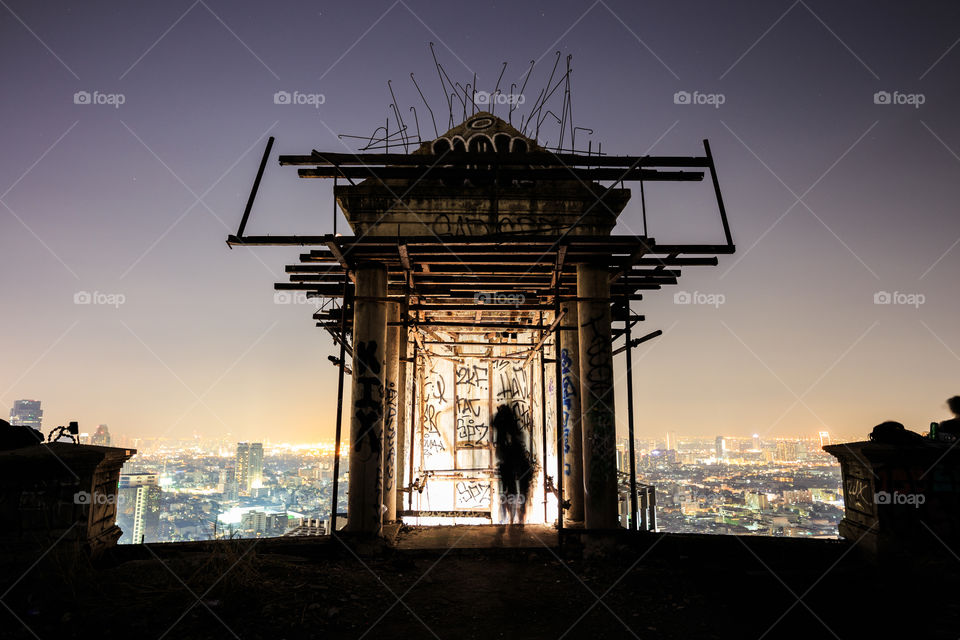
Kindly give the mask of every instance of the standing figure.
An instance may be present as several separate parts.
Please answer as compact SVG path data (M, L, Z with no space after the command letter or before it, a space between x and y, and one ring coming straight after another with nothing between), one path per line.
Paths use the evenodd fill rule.
M533 469L529 456L524 445L522 432L511 408L506 405L499 405L493 423L496 455L500 480L500 507L501 521L507 521L511 524L524 524L525 514L531 484Z

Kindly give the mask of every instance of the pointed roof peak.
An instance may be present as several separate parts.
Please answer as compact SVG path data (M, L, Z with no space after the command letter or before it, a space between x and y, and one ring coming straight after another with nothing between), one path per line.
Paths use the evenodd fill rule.
M479 145L482 150L537 151L541 150L536 141L526 136L506 121L488 112L480 111L470 116L460 124L450 129L433 141L425 141L420 151L425 152L436 152L438 146L443 147L445 140L454 149L462 144L464 150L472 150ZM485 144L492 144L492 148L484 149ZM478 138L475 142L471 143L474 138Z

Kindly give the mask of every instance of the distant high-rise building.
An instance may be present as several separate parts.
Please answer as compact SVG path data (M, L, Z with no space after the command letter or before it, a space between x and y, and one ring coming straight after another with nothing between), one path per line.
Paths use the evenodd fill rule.
M43 412L41 408L41 402L33 400L16 400L10 413L10 424L15 425L24 425L38 430L42 430L42 418Z
M250 488L261 488L263 484L263 443L252 443L250 446Z
M122 501L118 509L118 520L125 520L124 525L130 529L130 542L134 544L141 544L145 539L147 532L154 532L158 526L161 492L159 484L159 474L152 473L121 474L119 481L118 495Z
M250 457L249 450L249 443L242 442L237 444L236 457L236 462L235 475L237 483L245 490L249 488L249 461Z
M666 432L666 450L677 450L678 447L677 442L677 436L676 432Z
M717 436L715 443L715 456L717 460L723 459L725 454L725 440L724 436Z
M818 433L820 442L820 447L829 446L831 443L830 436L828 431L821 431Z
M106 424L100 424L91 439L91 445L110 446L111 442L111 437L108 428Z
M776 452L775 459L781 461L796 461L799 457L799 442L779 441L776 446Z
M246 491L262 486L263 456L263 443L250 443L242 442L237 444L236 465L236 479L241 490Z
M759 434L754 433L752 437L752 446L754 450L760 450L761 446L760 438Z

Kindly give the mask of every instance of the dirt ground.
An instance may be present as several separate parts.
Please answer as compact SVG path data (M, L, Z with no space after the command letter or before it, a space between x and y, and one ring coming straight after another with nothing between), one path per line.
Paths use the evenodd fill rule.
M652 534L610 541L595 548L571 539L559 550L554 537L536 545L495 548L394 548L375 541L348 538L245 540L119 548L93 565L79 555L56 549L25 574L9 566L4 572L0 638L421 638L765 638L886 638L909 632L909 638L957 638L960 634L960 560L949 557L877 564L843 542Z

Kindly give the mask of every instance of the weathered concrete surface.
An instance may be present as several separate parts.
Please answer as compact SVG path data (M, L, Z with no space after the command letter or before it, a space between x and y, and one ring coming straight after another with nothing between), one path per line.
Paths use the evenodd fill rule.
M505 185L444 185L440 180L428 179L415 181L367 179L356 185L339 185L334 192L337 202L356 235L450 235L465 236L537 231L551 235L559 235L575 224L572 235L609 235L630 197L630 189L607 189L596 183L588 184L571 176L570 181L553 181L537 184L529 182ZM534 140L524 136L507 122L486 112L479 112L433 141L426 142L413 153L478 152L508 151L512 152L543 151Z
M387 305L386 300L387 270L382 264L366 263L358 266L356 273L356 293L354 309L352 396L349 464L348 519L347 530L355 532L379 533L382 521L382 485L384 394L386 373Z
M411 365L403 360L409 357L409 344L408 331L407 327L401 327L399 332L398 351L399 358L398 387L398 406L396 426L396 469L395 482L398 489L395 493L394 512L404 509L404 493L398 488L406 486L413 480L406 478L408 468L406 463L408 431L408 405L410 401L408 390L408 369ZM405 316L405 306L401 302L400 311L401 317Z
M94 556L115 545L123 533L116 524L117 498L120 473L123 463L135 454L137 450L57 442L29 446L0 453L0 556L5 561L38 551L45 551L58 542L84 550Z
M618 527L617 464L616 455L616 430L614 404L614 388L610 306L609 301L609 274L606 268L582 263L577 269L577 281L580 365L580 390L581 394L584 490L584 522L588 529L613 529Z
M866 441L827 446L823 449L840 460L843 482L845 514L839 525L839 535L875 552L886 553L910 552L917 548L929 547L954 552L960 544L960 448L947 443L923 442L916 445L894 445Z
M578 306L575 301L566 306L567 311L562 320L560 333L561 387L562 397L561 418L564 466L564 498L569 501L570 507L566 512L566 519L576 523L582 523L584 518L583 452L582 441L582 425L580 384L580 368Z
M384 394L383 447L383 503L385 507L383 518L384 523L396 521L398 475L397 456L400 396L402 387L400 374L401 370L399 359L402 327L388 325L386 348L386 373ZM400 318L400 302L389 302L388 307L388 323L397 323Z

